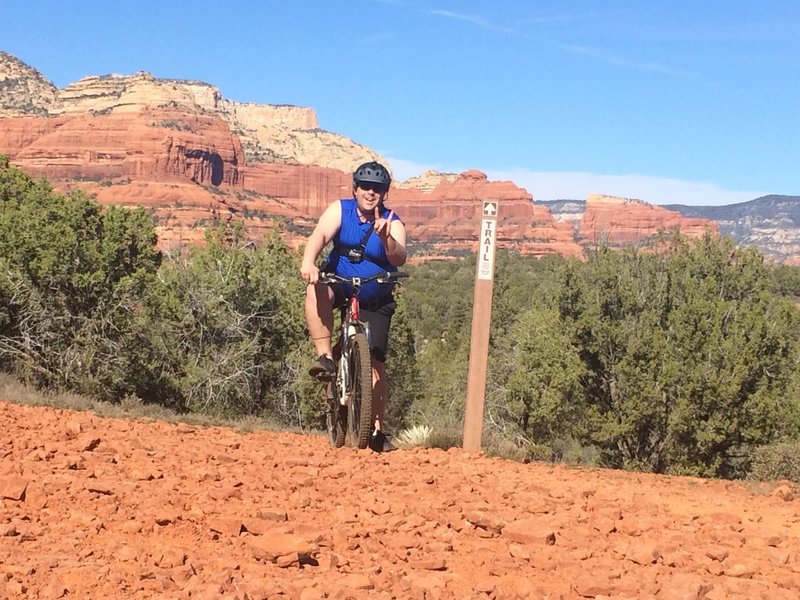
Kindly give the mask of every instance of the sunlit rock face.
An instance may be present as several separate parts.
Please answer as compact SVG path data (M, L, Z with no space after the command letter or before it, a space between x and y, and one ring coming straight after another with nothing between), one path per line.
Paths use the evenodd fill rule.
M672 231L680 228L681 233L691 238L702 236L709 227L716 232L717 228L715 222L702 218L686 218L678 212L661 207L648 204L639 200L596 194L587 197L584 211L578 225L577 240L583 245L595 245L606 242L611 247L639 243L652 239L661 231Z
M0 151L31 176L48 178L59 192L79 188L102 203L146 207L155 220L161 248L169 249L188 243L201 243L208 225L241 220L250 239L258 240L269 230L278 229L291 245L299 247L326 206L336 199L352 196L352 168L369 159L389 163L374 151L343 136L320 129L315 111L304 107L239 103L223 98L218 88L203 82L156 78L149 74L88 76L60 90L35 69L0 51ZM509 181L489 181L482 171L470 170L460 173L423 172L419 177L394 182L386 203L406 222L413 260L458 256L477 251L482 207L485 199L498 203L497 247L525 254L583 257L585 248L603 240L614 246L651 240L661 229L680 228L685 234L696 235L712 222L631 200L590 195L580 218L556 219L547 205L534 203L531 193Z

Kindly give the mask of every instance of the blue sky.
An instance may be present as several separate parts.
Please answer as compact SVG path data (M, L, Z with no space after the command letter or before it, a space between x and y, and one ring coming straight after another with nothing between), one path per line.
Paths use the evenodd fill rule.
M395 175L402 180L429 168L450 172L479 168L493 179L511 179L539 200L584 198L592 192L640 199L653 204L733 204L771 193L800 196L800 2L781 0L677 0L658 2L631 0L492 1L424 0L141 1L135 2L31 0L5 3L0 48L38 70L60 88L85 76L148 71L157 77L199 80L218 86L224 98L241 102L307 106L316 109L320 126L369 146L388 158Z

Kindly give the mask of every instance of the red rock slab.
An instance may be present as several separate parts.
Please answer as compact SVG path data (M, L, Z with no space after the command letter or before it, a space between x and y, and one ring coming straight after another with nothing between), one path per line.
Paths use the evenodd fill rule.
M0 478L0 499L21 500L24 498L25 492L29 482L25 478L14 476Z

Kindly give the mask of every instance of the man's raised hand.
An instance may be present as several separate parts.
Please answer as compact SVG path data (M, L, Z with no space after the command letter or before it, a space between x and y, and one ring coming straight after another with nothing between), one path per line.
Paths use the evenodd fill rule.
M395 211L391 210L386 220L380 216L380 210L379 206L375 206L375 212L374 229L376 234L384 243L390 236L392 219Z

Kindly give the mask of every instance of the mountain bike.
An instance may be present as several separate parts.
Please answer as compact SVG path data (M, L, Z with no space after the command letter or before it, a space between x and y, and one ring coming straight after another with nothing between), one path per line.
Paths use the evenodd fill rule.
M340 283L352 286L352 295L341 309L341 320L338 339L333 350L335 369L334 379L326 385L326 423L331 445L338 448L344 446L349 435L350 445L362 449L367 448L373 427L372 390L373 385L370 352L370 338L369 323L360 320L360 304L358 296L361 286L372 281L385 284L409 275L402 272L382 272L366 278L350 278L328 273L321 273L319 282L330 285Z

